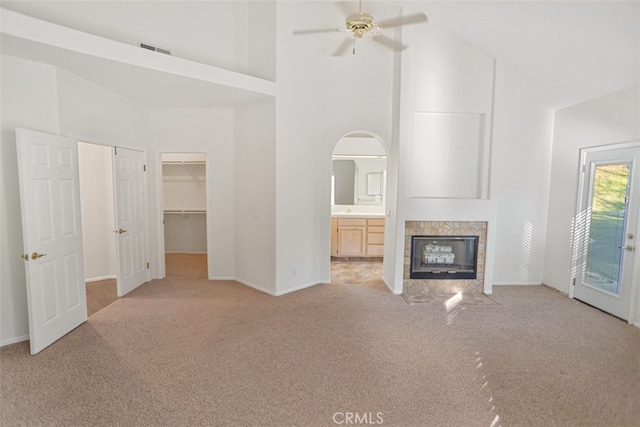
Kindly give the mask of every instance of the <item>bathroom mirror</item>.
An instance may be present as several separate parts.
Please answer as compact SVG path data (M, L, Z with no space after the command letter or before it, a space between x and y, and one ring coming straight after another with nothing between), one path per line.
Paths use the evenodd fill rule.
M379 140L366 133L354 133L340 139L334 150L332 158L332 205L359 205L384 206L385 192L385 183L387 163L386 151Z
M338 205L355 205L355 175L356 165L354 160L348 159L332 160L333 196L333 204Z

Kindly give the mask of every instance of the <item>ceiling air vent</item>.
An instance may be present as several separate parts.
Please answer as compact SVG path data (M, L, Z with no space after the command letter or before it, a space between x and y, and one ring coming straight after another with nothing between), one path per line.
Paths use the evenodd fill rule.
M138 44L141 48L161 53L169 55L171 55L171 52L167 49L166 49L148 44L147 43L139 42Z

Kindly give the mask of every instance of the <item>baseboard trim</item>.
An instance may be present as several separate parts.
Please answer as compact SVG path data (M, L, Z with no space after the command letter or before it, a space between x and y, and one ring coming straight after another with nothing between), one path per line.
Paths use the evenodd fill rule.
M237 278L235 278L231 280L233 280L239 283L257 290L272 296L277 296L275 292L266 289L261 286L255 284L245 280Z
M0 347L3 347L8 345L15 344L21 342L30 340L29 339L29 335L23 335L25 336L21 336L8 339L0 341Z
M492 286L535 286L542 285L542 283L540 282L493 282Z
M314 286L322 284L327 284L331 282L329 281L318 281L314 282L311 282L297 286L297 287L289 289L283 291L279 291L274 294L275 296L279 296L301 290Z
M89 278L85 279L85 283L89 283L94 282L106 280L117 279L117 276L115 275L109 275L105 276L101 276L92 278Z
M384 277L385 276L381 276L383 282L393 295L400 295L402 294L402 290L398 292L395 291L395 290L388 282Z
M274 291L268 290L261 286L242 279L234 278L235 279L230 279L247 286L272 296L281 296L290 293L308 288L316 285L329 283L327 282L319 281L306 283L293 288L282 291Z

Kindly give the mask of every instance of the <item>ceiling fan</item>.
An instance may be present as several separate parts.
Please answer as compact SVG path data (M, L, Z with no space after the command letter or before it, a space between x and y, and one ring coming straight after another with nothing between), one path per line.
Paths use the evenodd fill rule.
M344 27L336 28L308 29L292 31L294 35L338 32L349 32L351 33L338 47L331 55L336 56L343 55L351 44L352 52L355 56L355 44L356 40L368 38L398 52L404 50L407 46L388 37L382 34L383 29L406 25L415 24L427 21L427 16L422 13L401 16L396 18L381 21L377 21L370 13L363 12L362 7L362 0L359 0L359 8L357 13L350 14L346 18Z

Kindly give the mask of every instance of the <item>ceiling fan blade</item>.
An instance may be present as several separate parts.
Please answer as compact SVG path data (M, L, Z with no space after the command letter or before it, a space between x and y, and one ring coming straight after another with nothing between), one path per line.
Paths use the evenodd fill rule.
M331 55L334 56L339 56L343 55L352 44L355 41L351 38L346 38Z
M312 34L325 33L338 32L342 31L338 28L326 28L324 29L312 29L298 30L294 30L293 29L292 34L297 35Z
M382 28L387 28L405 25L415 24L419 23L426 22L428 19L426 15L422 13L417 13L415 14L407 15L378 22L378 25Z
M407 46L390 38L383 35L379 35L377 36L372 38L372 40L381 44L397 52L399 52L407 48Z

